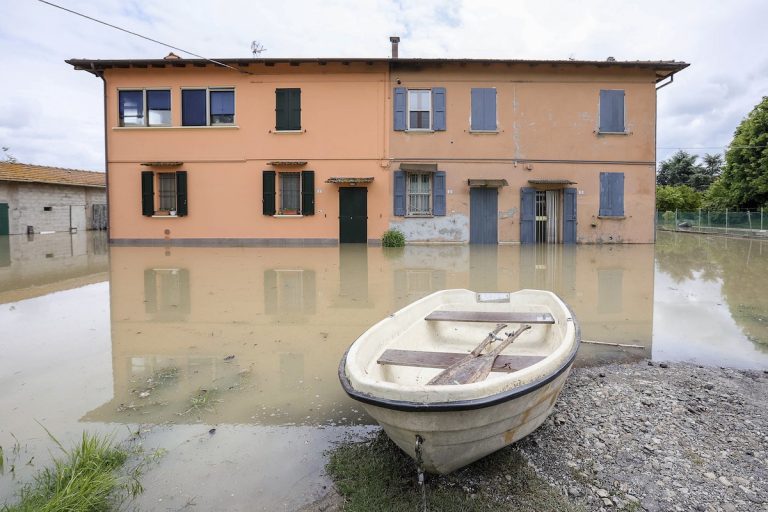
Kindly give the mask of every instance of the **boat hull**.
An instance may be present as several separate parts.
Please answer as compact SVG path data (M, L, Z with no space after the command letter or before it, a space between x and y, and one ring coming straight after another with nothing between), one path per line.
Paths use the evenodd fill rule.
M364 408L382 427L390 438L409 456L417 460L416 447L417 435L422 439L420 450L423 469L429 473L446 474L480 459L525 437L538 428L550 414L570 371L570 367L549 383L524 395L502 403L478 409L458 411L412 412L365 404Z

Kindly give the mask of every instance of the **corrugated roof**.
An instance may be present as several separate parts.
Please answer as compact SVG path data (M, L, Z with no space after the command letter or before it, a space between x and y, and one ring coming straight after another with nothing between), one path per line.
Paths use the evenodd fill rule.
M21 163L0 162L0 181L25 182L41 183L63 185L106 188L106 173L27 164Z

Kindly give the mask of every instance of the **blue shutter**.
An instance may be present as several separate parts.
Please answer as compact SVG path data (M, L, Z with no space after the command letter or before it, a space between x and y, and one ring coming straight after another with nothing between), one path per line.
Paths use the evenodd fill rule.
M446 91L444 87L434 87L432 91L433 121L433 130L438 131L446 131Z
M563 243L570 244L576 243L577 227L577 190L574 188L566 188L564 191L564 208L563 231Z
M624 216L624 173L618 173L600 172L600 201L599 216Z
M446 175L445 171L436 171L433 176L433 186L432 190L433 194L433 215L438 216L446 216Z
M600 90L600 124L599 131L604 132L621 133L625 131L624 116L624 90Z
M496 130L496 90L493 88L473 88L471 91L471 130L479 130L492 131Z
M524 186L521 190L520 227L521 231L520 236L520 242L523 244L530 244L535 243L535 189Z
M393 99L394 111L393 115L394 131L406 131L406 88L402 87L396 87L394 90Z
M484 130L484 110L483 106L484 96L484 89L476 88L471 88L471 123L470 130Z
M206 90L202 89L186 89L182 91L182 126L203 126L207 125L206 112Z
M405 180L406 176L404 171L396 171L393 173L394 179L394 216L406 216L406 201L405 194L406 184Z
M147 105L149 110L170 110L171 108L170 90L147 90Z
M489 88L485 90L484 97L484 116L483 116L486 127L484 129L492 131L497 130L497 115L496 111L497 107L497 93L495 88Z
M234 91L210 91L210 111L211 115L234 115Z

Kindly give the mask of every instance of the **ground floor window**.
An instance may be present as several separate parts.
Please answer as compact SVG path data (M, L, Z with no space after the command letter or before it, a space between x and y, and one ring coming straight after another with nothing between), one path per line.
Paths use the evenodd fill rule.
M177 198L176 175L175 173L158 173L158 180L159 202L159 211L176 211Z
M407 215L430 215L432 212L431 204L432 190L432 173L407 173Z
M284 214L299 214L301 205L301 172L279 172L280 192L280 211Z

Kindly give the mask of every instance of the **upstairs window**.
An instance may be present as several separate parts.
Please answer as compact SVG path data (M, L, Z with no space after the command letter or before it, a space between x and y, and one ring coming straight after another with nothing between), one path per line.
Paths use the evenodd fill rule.
M600 90L599 120L599 133L625 133L625 90Z
M430 89L407 89L403 87L395 87L393 97L393 105L394 109L393 122L395 131L446 131L446 90L442 87L434 87Z
M234 88L214 88L209 89L182 89L182 126L206 126L235 125L235 107Z
M276 131L297 131L301 130L301 88L287 88L285 89L276 89Z
M431 129L431 116L432 112L431 101L431 90L408 90L408 129L412 130L417 129L422 129L427 130Z
M119 125L124 127L137 126L171 126L171 109L170 90L143 90L122 90L118 91L119 113Z
M496 88L471 88L471 122L470 129L473 131L497 131Z

